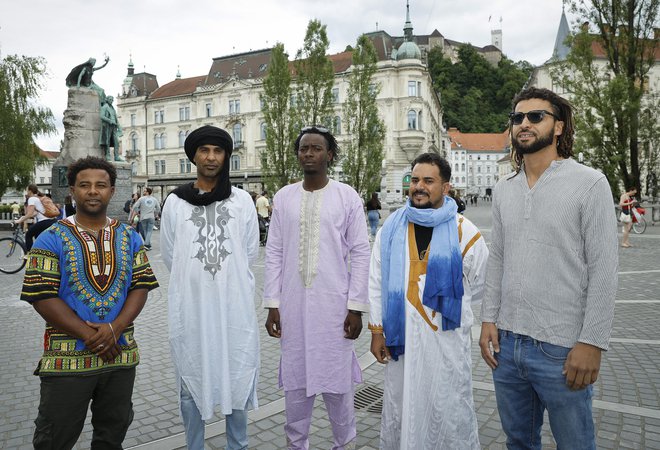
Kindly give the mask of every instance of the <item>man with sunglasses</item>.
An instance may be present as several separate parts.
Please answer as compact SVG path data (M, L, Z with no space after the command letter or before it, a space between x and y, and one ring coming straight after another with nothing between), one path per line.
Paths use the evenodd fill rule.
M608 349L614 310L618 264L616 219L612 213L613 199L609 184L602 173L577 163L572 157L573 131L572 107L566 100L546 89L530 88L520 93L513 101L514 112L510 115L510 133L516 172L498 182L494 191L492 237L486 283L486 292L481 311L482 326L480 344L482 357L492 369L498 408L509 449L540 449L543 417L547 409L551 429L558 448L596 449L592 413L592 386L598 377L602 351Z
M353 341L359 337L362 327L362 313L368 311L367 289L369 264L369 245L366 223L361 200L354 188L328 178L328 167L337 158L338 148L335 138L326 128L314 126L303 128L295 142L295 150L304 175L303 181L283 187L273 198L273 208L266 248L264 306L269 309L266 327L269 335L281 339L280 386L285 389L286 431L288 449L309 449L308 433L316 394L322 394L328 413L334 437L334 449L352 448L356 435L356 428L353 401L354 384L362 381L361 371L355 354Z

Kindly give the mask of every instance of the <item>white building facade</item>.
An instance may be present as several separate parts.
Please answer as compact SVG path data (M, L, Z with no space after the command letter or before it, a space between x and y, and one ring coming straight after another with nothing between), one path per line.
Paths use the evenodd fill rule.
M118 118L123 131L121 145L125 158L134 165L134 190L147 184L154 188L154 194L162 198L176 186L195 179L195 166L188 161L183 146L187 134L202 125L213 125L227 130L234 139L234 150L229 162L232 183L249 191L262 190L260 153L266 150L266 129L261 108L261 94L271 55L271 48L215 58L207 75L188 78L179 78L159 87L153 74L134 74L132 61L117 104ZM377 102L379 114L386 128L381 190L381 202L399 204L407 193L410 175L410 163L418 154L429 151L445 155L449 148L448 135L442 125L442 111L438 95L434 91L428 68L422 60L420 50L412 40L412 26L407 20L404 41L395 52L380 52L373 84L380 87ZM348 138L342 126L343 106L347 95L351 65L351 52L329 55L335 71L335 80L332 92L335 100L333 133L340 144ZM336 177L341 179L341 162L337 167Z

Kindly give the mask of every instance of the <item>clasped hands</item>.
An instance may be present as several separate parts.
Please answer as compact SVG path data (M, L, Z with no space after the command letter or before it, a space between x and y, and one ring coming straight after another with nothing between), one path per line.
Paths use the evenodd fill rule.
M90 334L84 340L84 344L89 350L93 352L105 362L112 362L121 353L121 349L119 345L116 341L116 334L109 323L93 323L86 320L86 324L90 329Z

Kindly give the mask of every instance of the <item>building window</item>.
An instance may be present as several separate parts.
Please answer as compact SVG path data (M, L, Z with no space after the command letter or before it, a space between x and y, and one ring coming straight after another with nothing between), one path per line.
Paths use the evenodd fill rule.
M338 135L342 134L341 133L341 120L340 116L335 116L333 122L333 134Z
M423 129L422 118L422 112L421 110L418 114L417 123L417 128L418 130L422 130Z
M186 158L182 158L184 159L179 159L180 169L180 173L191 173L191 161Z
M459 167L458 163L455 163L455 171L458 172L459 168Z
M164 123L164 110L156 110L154 114L154 121L156 124L163 123Z
M465 178L463 175L461 178L461 182L464 183L465 183Z
M417 128L417 115L416 111L412 110L409 110L407 114L408 129L411 130L416 130Z
M230 100L229 103L229 114L239 114L240 112L240 100Z
M463 171L464 173L465 169L465 163L461 163L461 171Z
M130 120L131 126L136 126L136 115L135 113L131 113L130 116Z
M489 186L490 186L491 182L491 178L492 177L488 176L486 178L486 185Z
M369 95L373 97L374 96L376 95L376 85L372 83L368 85L368 91Z
M243 142L242 135L242 127L240 123L235 123L237 124L234 124L232 129L234 145L234 148L238 148L242 146Z
M234 171L240 170L240 155L233 155L231 157L230 164L230 168L233 172Z
M206 115L207 118L212 116L212 104L210 103L206 103L205 107Z
M40 184L44 184L45 182L45 177L40 177Z
M332 99L333 103L339 103L339 88L332 88L331 95L332 93Z
M260 125L260 138L261 140L265 140L266 138L267 128L267 124L264 122L263 121Z
M489 173L490 173L491 169L491 166L490 165L486 167L486 172Z
M480 185L482 184L482 178L483 177L479 176L477 178L477 184Z
M414 97L418 96L417 87L417 82L415 81L409 81L408 84L408 96L413 97Z
M190 120L190 108L191 107L188 106L184 107L180 107L179 110L179 120L181 121Z
M185 140L186 136L186 133L183 131L179 131L178 136L178 141L179 147L184 147Z
M166 173L166 161L164 160L156 160L154 161L155 165L155 174L157 175Z
M134 152L136 152L138 149L138 137L137 133L133 132L130 136L130 140L131 144L130 145L130 149Z
M157 149L162 149L166 148L166 136L165 132L160 134L155 134L154 137L154 148Z
M481 166L477 166L477 173L481 173Z

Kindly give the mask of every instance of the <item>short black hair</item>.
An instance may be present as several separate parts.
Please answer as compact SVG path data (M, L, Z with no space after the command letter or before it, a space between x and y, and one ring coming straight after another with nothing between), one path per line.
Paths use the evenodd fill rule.
M429 164L437 166L441 177L445 182L449 182L451 178L451 167L447 160L442 157L436 153L429 152L427 153L423 153L419 155L415 158L411 164L411 171L418 164Z
M302 137L306 134L318 134L324 137L326 141L328 149L332 152L333 155L330 164L334 163L338 156L339 151L338 144L334 136L330 132L327 128L320 126L313 125L315 126L304 127L296 139L294 145L294 151L297 155Z
M114 165L102 158L91 156L87 156L87 157L76 160L68 167L67 178L69 186L75 186L77 175L80 171L91 169L96 169L105 170L108 174L110 178L111 186L115 186L117 175L116 169Z

